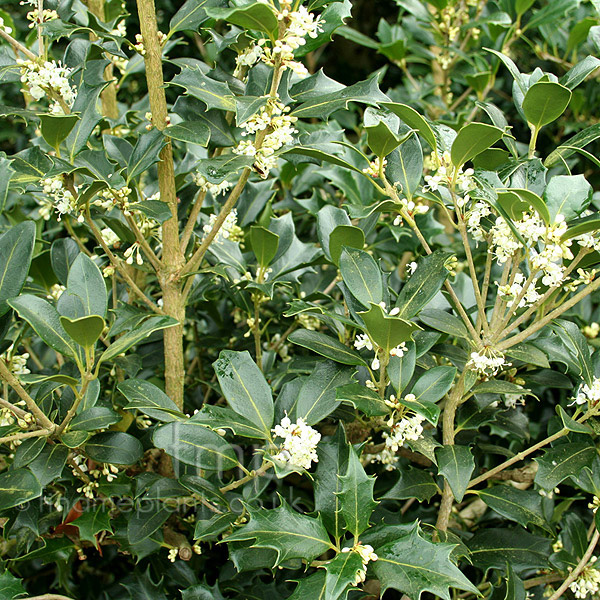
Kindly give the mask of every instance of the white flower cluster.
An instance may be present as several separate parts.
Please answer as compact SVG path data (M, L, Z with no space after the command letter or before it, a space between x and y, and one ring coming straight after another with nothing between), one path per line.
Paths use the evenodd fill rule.
M194 172L196 173L192 173L192 178L194 182L202 191L206 192L210 192L215 197L229 190L232 184L228 181L224 181L218 184L213 184L206 180L204 176L198 172Z
M481 225L481 220L491 214L491 210L487 203L478 200L470 209L467 215L466 222L468 231L474 239L478 242L485 240L485 232Z
M600 378L594 376L591 386L584 384L579 388L577 395L574 400L574 403L580 405L587 403L591 406L596 405L600 400Z
M358 542L352 547L346 547L342 549L342 553L355 552L360 556L362 563L362 569L358 570L354 583L355 587L356 586L364 582L366 578L366 569L369 562L376 561L378 560L378 556L374 551L373 547L367 544L361 544Z
M87 498L94 499L95 492L99 487L99 479L104 476L109 484L116 479L119 472L118 468L111 464L102 464L101 468L95 468L90 470L88 467L88 460L84 457L80 455L75 455L73 460L77 468L73 467L73 473L76 477L80 477L82 473L87 473L91 481L85 483L76 490Z
M110 246L115 246L120 244L120 239L118 235L111 229L107 227L102 229L101 232L102 238L107 246L112 247Z
M125 186L119 189L107 188L102 190L98 193L98 197L93 202L93 204L107 210L117 207L122 210L126 216L130 215L129 206L130 204L128 199L132 192L131 188Z
M498 292L501 297L509 298L506 304L508 308L512 307L515 301L523 291L524 285L526 281L526 277L521 273L517 273L514 278L512 285L508 284L498 287ZM535 282L532 282L527 288L521 299L519 300L518 307L530 306L538 301L542 297L536 290Z
M39 101L47 95L52 102L49 109L55 114L64 114L63 104L70 108L73 104L77 93L77 88L70 85L69 80L72 70L54 61L47 61L42 64L31 60L20 60L16 62L21 68L21 82L27 86L29 93L34 99Z
M380 166L384 170L387 165L387 161L384 157L382 165L380 162L380 158L376 157L374 160L369 163L369 167L362 169L362 172L374 178L378 178L380 173Z
M301 62L294 60L294 51L306 44L306 37L315 38L323 31L321 20L303 6L299 7L296 11L291 11L292 5L291 0L281 0L278 18L286 26L282 38L275 41L273 47L268 46L269 40L263 38L256 44L246 49L237 59L238 73L241 67L249 67L261 60L266 64L273 66L278 59L282 68L291 70L302 78L308 75L308 70Z
M220 243L224 238L234 242L239 242L243 240L243 231L237 224L237 210L233 209L226 218L216 235L212 243ZM205 237L210 233L217 219L217 214L211 214L208 222L203 227Z
M357 350L364 348L366 348L371 351L376 347L376 355L372 362L371 368L377 371L380 367L380 361L377 355L379 348L375 345L367 334L359 334L355 337L354 346ZM407 350L406 342L403 342L390 350L390 356L395 356L402 357ZM397 314L400 309L393 309L389 314Z
M65 187L63 176L59 175L54 177L44 179L40 182L43 188L43 192L50 197L50 201L45 203L40 207L39 212L44 220L49 220L53 208L58 214L57 221L61 220L62 215L67 214L77 214L77 220L82 223L84 219L76 200L71 191ZM77 186L73 187L77 192Z
M275 436L283 439L280 450L273 458L283 461L295 466L307 469L311 467L312 462L318 462L318 458L316 449L321 437L320 433L306 424L302 418L298 418L297 423L292 423L289 417L285 416L277 426L272 430Z
M472 352L470 356L470 361L466 364L479 373L478 375L490 377L496 375L503 367L512 365L511 363L507 363L504 356L500 353L488 350L488 354L484 353Z
M588 595L595 596L600 590L600 571L592 566L596 562L597 557L593 556L588 564L575 581L571 583L569 587L577 599L585 599ZM569 566L569 570L573 569Z
M67 288L63 285L56 283L49 288L49 292L46 297L50 300L57 301Z
M404 211L410 216L426 214L429 210L429 206L419 201L409 200L405 198L401 198L400 203ZM402 215L397 215L393 222L393 226L398 226L402 224Z
M475 183L472 177L474 173L474 169L468 168L463 171L462 167L458 167L458 173L455 166L452 164L450 152L446 151L438 157L439 165L434 174L425 176L426 185L425 189L433 191L437 191L440 186L447 186L453 182L459 191L466 193L475 187Z
M29 28L31 29L46 22L58 19L59 17L58 13L54 10L46 9L42 9L41 17L37 8L32 11L28 12L25 18L30 21Z
M277 166L277 158L275 154L282 146L292 143L294 134L298 131L293 127L298 118L287 115L290 109L277 100L271 100L268 105L263 107L244 124L243 136L253 135L260 131L268 131L258 149L252 140L242 140L233 151L236 154L254 157L254 167L263 179L267 177L270 170Z
M321 322L318 318L314 316L307 312L304 312L297 315L296 318L301 326L306 329L313 331L315 331L319 329Z
M393 395L385 403L395 410L385 424L390 430L381 434L385 441L385 446L382 451L372 456L370 460L386 465L386 470L392 470L397 460L396 454L406 441L417 441L422 435L424 417L417 413L409 414L413 411L408 412ZM414 394L406 394L404 398L410 402L416 400Z
M11 344L1 356L6 363L9 370L15 375L21 375L28 374L31 372L27 367L27 362L30 357L29 353L17 354L15 351L14 344Z

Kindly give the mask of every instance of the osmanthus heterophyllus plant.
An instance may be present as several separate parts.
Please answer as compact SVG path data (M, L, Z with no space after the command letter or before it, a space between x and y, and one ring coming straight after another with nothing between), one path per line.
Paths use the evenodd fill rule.
M596 160L584 147L598 136L593 128L550 147L538 148L539 135L566 115L578 85L596 69L594 60L575 64L561 79L540 69L524 74L499 46L486 56L513 79L514 120L489 101L472 107L479 119L431 121L397 96L380 91L380 75L345 86L320 71L311 74L302 58L320 48L350 15L351 3L188 0L160 32L153 1L137 1L141 34L131 35L135 21L118 2L26 5L17 19L2 13L2 90L21 104L0 107L30 138L25 150L1 157L0 317L2 398L0 500L3 522L1 588L9 599L52 590L85 598L262 598L443 597L526 597L526 590L556 599L566 591L582 598L598 591L599 572L592 566L598 535L592 510L600 497L599 462L595 445L600 389L598 359L580 328L591 338L600 229L591 185L579 171L578 154ZM183 52L185 40L199 52Z

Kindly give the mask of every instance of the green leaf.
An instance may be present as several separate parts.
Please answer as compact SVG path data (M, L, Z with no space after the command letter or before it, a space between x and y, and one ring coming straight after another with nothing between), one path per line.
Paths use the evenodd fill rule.
M146 339L149 335L155 331L163 329L177 325L177 321L174 318L165 316L155 316L147 319L135 329L126 333L112 343L101 356L99 362L103 362L113 359L123 353L134 345Z
M202 424L209 427L214 430L223 429L229 429L236 435L256 439L267 439L265 432L252 422L238 414L229 408L205 404L200 411L190 418L190 422Z
M584 129L569 139L566 143L562 144L550 153L544 162L544 166L549 167L553 166L558 162L567 158L578 150L583 148L600 137L600 124L595 124Z
M415 397L415 401L409 400L405 397L398 399L401 403L424 417L434 425L436 425L440 414L440 408L434 403L441 399L450 389L454 380L457 371L455 367L447 366L438 366L428 370L417 380L412 388L411 392Z
M589 467L597 453L596 446L584 443L564 443L556 446L546 451L543 456L535 459L538 464L538 469L535 478L535 483L546 490L553 490L556 486L569 477L576 476L585 466Z
M340 511L345 523L346 529L354 535L355 539L368 528L371 515L377 504L374 500L373 493L375 478L367 476L356 452L351 448L349 452L348 466L345 475L340 476L341 488L338 494L340 501Z
M579 423L569 416L560 405L556 405L556 411L559 416L560 417L564 427L570 431L577 433L587 434L590 435L594 433L591 427L584 423Z
M460 502L463 498L475 466L474 460L471 451L468 446L447 445L435 448L435 452L438 464L438 472L444 476L450 487L456 500Z
M470 123L461 128L452 144L451 151L451 156L452 162L457 168L489 148L499 140L501 139L504 133L502 129L485 123Z
M563 344L565 344L573 356L577 365L580 369L580 373L585 382L591 387L594 379L594 371L589 346L587 340L575 323L564 319L558 319L551 326L559 336Z
M173 217L172 213L167 203L159 200L146 200L130 204L130 208L141 211L145 215L161 224Z
M9 308L7 300L19 294L27 277L32 257L36 234L36 229L34 221L25 221L12 227L0 237L0 317L7 313Z
M28 469L17 469L0 473L0 512L41 496L43 489L36 477Z
M0 213L4 211L6 201L11 179L15 172L11 167L12 160L4 157L0 157Z
M339 402L348 402L367 416L371 417L388 415L390 411L389 407L385 403L374 391L360 384L351 384L336 388L336 400Z
M446 600L450 600L449 587L470 592L478 596L479 592L460 571L452 561L450 557L455 545L443 543L433 543L421 537L417 521L409 534L375 548L378 559L369 566L381 583L382 594L391 588L405 594L414 600L419 600L423 592L429 592Z
M69 448L78 448L83 445L89 439L90 435L87 431L68 431L62 435L60 439L63 444Z
M295 155L306 156L316 160L330 163L358 173L362 176L366 175L358 168L345 160L340 158L337 156L317 148L302 146L298 145L282 153L283 158L287 155ZM315 161L307 161L311 163Z
M269 439L274 416L274 410L272 392L262 373L247 351L239 352L224 350L220 353L219 358L213 365L223 394L234 411L254 423L266 434L266 438Z
M226 155L208 159L203 159L197 162L196 167L197 171L210 183L217 184L221 183L233 175L236 175L239 171L251 166L254 161L253 157L233 155Z
M342 277L349 290L355 298L365 306L369 306L369 303L377 304L383 300L383 279L381 271L379 267L371 255L364 251L359 249L344 247L340 255L339 266Z
M391 383L397 395L400 395L408 385L413 375L416 364L416 346L414 342L410 341L406 343L407 348L402 357L398 356L391 356L388 366L388 375Z
M571 92L567 87L554 82L546 81L536 83L530 87L524 97L522 107L526 118L530 125L537 129L554 121L565 111L571 99Z
M107 407L97 406L93 406L79 413L70 423L69 428L72 431L92 431L106 428L120 421L121 417L114 411Z
M144 133L138 137L137 141L127 165L127 183L134 179L146 171L154 164L160 160L159 154L166 141L165 137L160 130L153 128L151 131Z
M471 552L470 556L474 565L485 571L491 568L504 570L507 562L518 573L528 569L543 569L550 568L548 558L552 554L551 545L551 539L533 535L519 527L514 529L484 528L468 541L468 546Z
M59 444L50 445L48 444L34 461L30 463L28 468L34 475L42 487L47 485L60 476L66 463L69 452L68 448Z
M179 31L196 31L209 17L206 12L206 8L222 6L226 3L222 0L187 0L179 9L172 18L169 25L169 37Z
M182 422L176 421L160 427L154 432L153 440L156 447L164 449L167 454L186 464L192 465L202 469L213 471L225 471L236 467L238 463L234 449L221 436L205 426L190 422Z
M381 159L389 154L401 144L402 140L403 139L398 136L388 127L384 121L380 121L375 125L364 128L367 134L367 143L372 152Z
M12 575L8 570L0 574L0 596L6 600L13 600L26 594L21 581Z
M98 462L103 462L111 464L126 465L132 465L142 458L143 452L142 445L138 439L129 434L121 432L105 432L94 435L90 438L85 445L84 449L89 458Z
M531 490L524 490L518 489L510 485L497 485L477 492L480 498L492 509L502 516L521 525L526 528L531 525L538 527L552 534L553 532L543 515L542 498L538 492Z
M203 147L207 147L210 137L210 128L204 121L184 121L180 123L168 126L164 131L165 135L173 139L202 146Z
M37 457L46 445L46 439L43 437L24 439L21 444L16 449L12 465L14 469L24 467Z
M81 514L72 524L79 528L79 535L80 539L92 543L97 549L99 546L97 538L97 534L105 531L112 532L112 528L110 522L110 513L105 507L101 506L96 508L92 507Z
M400 147L388 155L387 160L387 165L385 171L386 176L393 185L400 187L402 194L410 200L414 195L418 189L423 175L423 154L421 144L417 136L413 135L408 140L404 141Z
M583 175L566 176L560 175L556 175L551 178L544 193L544 196L550 215L551 220L553 223L559 213L568 221L577 216L588 206L592 192L592 188Z
M177 406L163 391L153 384L148 381L139 379L129 379L121 382L117 386L118 390L124 395L128 402L124 409L129 410L136 409L156 420L163 422L169 422L186 418L184 414L179 410Z
M445 311L436 309L429 309L420 311L419 319L422 323L434 329L448 334L457 337L468 339L469 335L465 325L461 319Z
M136 511L129 517L127 525L127 537L130 544L138 544L152 535L162 526L174 510L161 505L157 508L155 502L142 500L137 503Z
M388 101L389 99L379 88L377 78L374 77L334 92L323 94L308 100L292 111L291 115L300 118L318 118L327 120L331 114L337 110L347 108L349 102L359 102L371 106L375 106L379 103Z
M548 208L543 200L536 194L530 190L524 189L512 188L510 189L497 191L498 203L512 219L519 220L523 218L523 213L531 212L532 207L542 218L546 224L550 224L550 216Z
M297 558L310 562L328 550L332 547L329 537L320 518L315 519L298 513L292 510L288 504L281 498L281 506L275 509L254 509L247 506L250 517L249 523L227 537L227 542L253 540L252 546L256 548L269 548L275 550L276 554L275 566L289 560Z
M61 316L60 322L67 333L74 341L85 348L89 348L93 347L105 328L105 322L103 318L97 315L91 315L72 320L67 317Z
M236 106L233 95L226 83L220 82L210 78L197 68L185 67L182 71L171 80L170 85L182 87L186 90L188 94L200 100L206 104L209 109L214 108L227 111L235 111Z
M567 240L583 234L600 230L600 218L595 215L589 215L589 216L577 218L569 223L569 228L562 238L563 240Z
M261 31L273 38L278 28L278 21L276 13L269 4L259 2L255 2L241 7L225 8L209 8L205 9L208 16L219 20L223 20L246 29Z
M371 303L371 307L369 311L359 313L365 323L366 328L373 341L387 353L401 343L410 341L414 332L421 329L419 325L397 317L387 315L379 304Z
M452 253L437 250L432 254L421 258L416 269L402 288L395 305L400 311L397 316L405 319L409 319L418 314L433 298L440 290L449 274L445 266Z
M350 587L354 587L354 583L358 573L363 567L361 555L354 551L338 553L333 560L322 567L326 570L325 589L321 600L338 600ZM315 598L318 596L311 596L310 597Z
M354 350L346 346L334 338L320 332L308 330L297 330L288 335L288 340L293 343L309 349L338 363L349 365L367 365L364 359Z
M45 300L29 294L25 294L9 301L9 305L16 311L22 319L26 320L47 345L68 357L75 358L78 354L77 350L73 343L61 324L59 315L55 308Z
M600 60L596 57L589 55L572 67L560 80L560 84L572 90L586 79L590 75L596 71L600 66ZM572 27L571 34L578 25L586 26L585 20ZM597 20L593 19L587 21L588 32L589 30L590 24L595 24ZM585 36L587 38L587 32Z
M333 35L344 23L347 19L351 17L352 5L351 0L337 0L339 1L329 3L320 15L323 31L314 38L310 37L305 38L307 42L296 51L295 55L301 57L321 47L332 39ZM310 6L309 10L315 7Z
M276 255L279 243L279 236L265 228L260 226L252 226L250 229L250 242L254 253L260 266L264 268L268 266Z
M415 498L420 501L428 501L440 491L433 478L428 472L418 469L405 469L400 470L400 477L396 484L380 499L385 500L389 499L396 500L402 500L411 498Z
M81 117L77 114L60 115L48 114L39 115L41 123L41 130L42 136L47 143L58 153L58 149L60 145L67 137L77 122Z
M340 257L344 246L357 249L363 249L365 242L365 235L362 229L358 227L350 225L338 225L329 236L329 252L332 262L337 266L339 266Z
M420 115L416 110L406 104L387 102L380 102L379 104L397 115L407 125L413 129L417 130L429 145L436 152L437 148L436 138L433 130L425 118Z

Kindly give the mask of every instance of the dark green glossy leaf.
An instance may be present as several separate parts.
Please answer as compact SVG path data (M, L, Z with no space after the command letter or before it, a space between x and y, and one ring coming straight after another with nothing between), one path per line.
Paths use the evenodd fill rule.
M57 150L60 145L67 137L80 118L77 114L60 115L50 114L40 114L41 128L41 132L44 139L51 147Z
M163 506L157 507L155 502L141 500L138 504L137 509L130 517L127 524L127 535L128 539L131 544L136 544L141 542L149 537L158 530L172 513L172 509Z
M17 469L0 473L0 511L19 505L41 496L42 492L42 487L36 477L28 469Z
M347 402L367 416L383 416L389 414L390 410L389 408L376 392L360 384L350 384L336 388L336 400L340 402Z
M107 407L97 406L93 406L79 413L70 423L69 428L72 431L91 431L108 428L111 425L120 421L121 417L114 411Z
M168 422L185 418L174 402L160 389L156 386L148 381L137 379L129 379L117 384L119 390L127 399L129 403L123 408L128 409L136 409L159 421Z
M543 456L535 459L538 464L538 468L535 478L535 483L546 490L553 490L556 486L569 477L577 475L583 468L590 465L597 453L595 446L583 443L564 443L545 451Z
M120 432L105 432L94 435L90 438L85 445L84 449L89 458L98 462L102 462L121 465L130 465L135 463L141 459L143 452L142 445L138 439L129 434Z
M208 144L210 137L210 128L204 121L184 121L183 122L169 126L164 130L165 134L173 139L206 147Z
M265 228L260 226L252 226L250 230L250 242L254 253L260 266L264 268L268 266L276 255L279 243L279 236Z
M438 463L438 472L443 475L451 488L455 498L458 502L462 501L465 492L475 467L474 460L471 451L467 446L445 445L446 446L436 448L435 452Z
M155 128L150 131L139 136L127 166L127 182L131 181L146 171L159 160L159 153L166 142L164 135L160 130Z
M206 104L209 109L214 108L229 111L235 111L236 107L233 95L226 83L220 82L210 78L197 68L184 67L181 72L171 80L170 85L182 87L186 90L188 94L197 98ZM270 9L265 5L268 10Z
M428 501L440 491L433 478L428 472L418 469L402 469L400 472L400 478L396 483L381 499L385 500L387 499L400 500L414 498L420 501Z
M48 444L34 461L30 463L28 467L42 486L45 486L60 476L66 463L69 452L68 448L59 444Z
M365 236L363 230L358 227L347 225L338 225L331 233L329 237L329 252L332 262L337 266L339 266L340 257L344 246L357 249L363 249L365 242Z
M307 348L338 363L349 365L366 365L365 360L354 350L346 346L334 338L320 332L308 330L296 330L287 337L289 341L300 346Z
M208 16L217 19L224 20L235 25L248 29L262 31L270 36L274 35L278 27L278 20L275 12L271 6L265 3L255 2L244 6L229 8L209 8L205 9Z
M451 153L452 162L457 167L461 167L462 165L493 145L503 136L503 131L495 126L482 123L469 123L460 130L452 144Z
M420 115L416 110L406 104L386 102L381 102L380 104L398 116L410 127L418 131L434 151L437 149L436 138L432 128L425 118Z
M412 322L393 316L388 316L380 305L371 302L371 307L369 311L359 313L365 323L366 328L373 341L387 352L404 342L408 342L412 338L412 334L416 331L421 329L420 326Z

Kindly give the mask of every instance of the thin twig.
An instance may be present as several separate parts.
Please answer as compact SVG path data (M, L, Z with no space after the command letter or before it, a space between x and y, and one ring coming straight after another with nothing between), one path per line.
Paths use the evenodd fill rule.
M39 58L37 56L23 45L11 36L2 28L0 28L0 37L3 38L11 44L14 48L27 56L30 60L35 61Z

